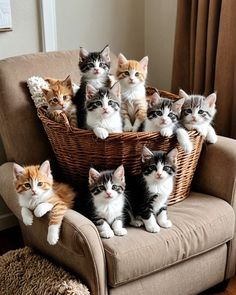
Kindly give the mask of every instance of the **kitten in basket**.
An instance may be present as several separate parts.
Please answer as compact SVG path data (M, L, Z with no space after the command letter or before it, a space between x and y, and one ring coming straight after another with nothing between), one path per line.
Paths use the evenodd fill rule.
M127 60L123 54L119 54L118 59L118 67L116 75L119 82L121 86L121 95L122 101L121 110L123 121L123 131L138 131L141 125L144 121L146 117L147 107L146 94L145 83L147 75L148 60L147 56L138 62L134 60Z
M216 111L215 105L216 99L216 93L213 93L206 97L199 95L189 95L180 88L179 96L185 98L185 102L182 109L182 115L181 117L183 125L189 130L196 130L200 135L204 136L209 143L217 143L217 136L215 131L211 124L214 118Z
M71 126L77 127L76 108L72 103L73 93L72 81L69 75L65 80L57 80L48 78L44 80L49 83L49 88L42 88L43 93L48 105L47 112L48 117L53 120L60 123L63 122L62 112L66 115Z
M51 173L49 161L45 161L39 166L31 166L23 167L17 164L14 164L15 187L18 197L19 204L21 207L21 213L24 225L32 225L33 221L33 216L41 217L50 211L47 239L48 243L52 245L56 244L59 238L59 233L61 224L65 213L68 208L72 208L75 195L74 191L66 184L54 182L53 177Z
M85 118L86 114L85 105L86 89L86 85L89 84L97 90L104 87L109 87L110 85L109 70L110 72L110 50L108 44L102 51L98 52L88 52L85 48L81 47L79 55L79 67L81 75L81 80L80 87L73 99L73 103L74 103L76 107L77 117L77 123L79 128L85 128Z
M167 212L167 202L169 197L173 190L175 179L176 167L178 151L176 147L168 152L156 151L152 151L144 146L142 153L141 168L142 172L140 176L134 177L131 182L127 182L128 189L131 193L129 197L130 204L132 208L132 213L130 213L131 220L130 224L136 227L144 226L147 231L155 233L160 231L160 227L167 228L172 227L172 222L168 219Z
M80 212L92 221L96 226L102 238L110 238L115 235L120 236L126 235L127 231L124 227L124 213L126 200L125 193L125 179L124 168L121 164L117 169L113 170L107 170L100 172L91 167L89 171L88 187L88 191L81 194L81 197L78 206L75 206L76 210Z
M161 135L168 137L176 134L178 142L186 153L191 153L193 148L192 142L191 142L188 134L186 130L182 127L180 123L181 109L184 103L185 99L186 98L182 98L178 100L174 101L164 97L160 97L159 93L155 92L154 93L149 100L147 113L147 117L144 123L144 131L155 132L159 131Z

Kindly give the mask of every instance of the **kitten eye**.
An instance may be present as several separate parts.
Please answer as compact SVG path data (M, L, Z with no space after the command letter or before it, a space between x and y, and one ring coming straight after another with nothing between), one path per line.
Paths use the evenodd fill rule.
M203 114L205 112L203 110L199 110L198 113L199 114Z
M67 96L65 94L63 97L63 100L66 100L67 98Z
M24 186L27 188L31 188L31 187L30 183L24 183Z
M156 164L155 166L154 164L150 166L149 165L148 170L151 172L157 170Z
M94 64L92 63L88 63L89 68L90 67L94 67Z
M125 71L124 74L127 76L129 76L129 71Z
M156 115L161 116L163 115L162 111L156 111Z
M53 98L52 101L56 103L58 102L58 99L57 98Z
M192 110L190 109L186 109L186 111L188 114L192 113Z
M106 190L104 185L102 185L98 187L100 191Z
M99 65L99 67L103 67L104 63L100 62Z
M96 104L94 105L98 106L102 106L102 102L98 101L94 103Z
M38 186L42 186L43 184L43 182L38 182L37 184Z
M118 188L118 186L116 185L112 185L112 189L115 190L119 189Z
M137 78L139 76L139 72L136 72L135 75Z
M173 171L173 169L169 166L164 166L163 169L165 171L168 173L174 172Z

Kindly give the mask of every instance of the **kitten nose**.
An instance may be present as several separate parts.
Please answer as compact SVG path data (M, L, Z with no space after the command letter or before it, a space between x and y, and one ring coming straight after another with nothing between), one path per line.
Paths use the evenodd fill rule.
M196 116L193 115L192 118L193 121L196 122Z
M111 192L106 192L107 196L110 197L111 197Z
M160 178L162 174L163 173L157 172L156 174L157 178Z
M36 194L35 190L32 190L32 195L36 195Z
M161 121L161 123L165 124L166 123L166 119L162 118Z

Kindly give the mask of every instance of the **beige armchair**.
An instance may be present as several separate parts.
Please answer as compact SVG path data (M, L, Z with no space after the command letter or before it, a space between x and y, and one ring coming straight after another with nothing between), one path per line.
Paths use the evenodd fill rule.
M174 295L197 294L208 288L226 280L235 274L236 256L235 226L236 172L236 141L228 138L220 137L216 145L205 145L196 172L190 196L182 202L169 207L169 214L173 224L172 229L163 229L157 234L148 233L144 229L128 228L128 235L123 237L116 237L106 240L101 238L92 222L80 214L72 210L68 210L62 225L60 240L55 246L51 246L46 242L47 226L47 216L42 218L36 218L32 226L26 226L22 224L20 211L13 185L13 161L22 164L36 164L53 157L51 149L41 123L38 119L25 82L29 77L34 75L64 78L70 73L75 82L79 81L78 60L78 51L44 53L15 57L0 61L0 131L8 162L0 166L0 193L9 208L19 220L25 244L34 247L61 265L77 274L89 288L92 295L134 295L151 295L166 294Z

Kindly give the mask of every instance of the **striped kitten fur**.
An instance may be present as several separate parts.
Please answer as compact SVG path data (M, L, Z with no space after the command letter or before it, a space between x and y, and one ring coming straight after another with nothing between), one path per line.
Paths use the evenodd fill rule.
M138 131L141 125L144 121L146 117L147 107L146 94L145 87L145 83L147 75L148 58L147 56L138 62L134 60L127 60L123 54L119 54L118 59L118 67L116 75L118 80L121 85L121 97L122 99L121 112L123 120L123 131Z
M46 100L48 104L47 114L49 118L57 122L63 122L62 113L65 113L69 121L71 126L77 127L76 108L72 103L73 93L72 83L69 75L66 79L62 80L50 79L51 78L45 79L49 84L49 88L42 88L43 93Z
M85 117L86 113L85 108L85 102L86 86L88 83L93 86L97 90L103 87L108 87L110 84L109 74L110 68L110 50L108 44L102 51L98 52L89 52L81 46L80 50L79 67L81 74L81 78L80 87L75 96L73 101L76 106L77 112L77 122L79 128L86 128L85 123Z
M120 105L121 101L120 96L120 86L118 82L110 88L101 88L98 90L88 83L86 86L86 100L85 104L86 116L86 125L88 129L92 130L98 138L104 139L108 137L109 133L118 132L122 132L122 122L120 112Z
M181 89L179 92L179 96L185 98L185 102L182 109L181 121L185 128L189 130L196 130L200 135L204 136L209 143L217 143L217 136L215 131L211 124L213 120L216 113L215 103L216 101L216 93L213 93L206 97L199 95L189 95Z
M179 143L183 149L187 153L191 153L193 146L188 134L186 130L179 124L181 113L181 109L185 99L183 98L176 101L171 100L167 98L161 97L156 91L150 98L148 105L147 116L144 125L144 131L155 132L159 132L163 136L169 137L175 134Z
M125 179L124 168L121 164L116 170L112 171L108 170L99 172L93 168L90 168L89 173L89 179L88 190L87 194L82 194L85 195L84 200L80 200L80 204L76 209L92 221L96 226L102 238L110 238L115 235L120 236L126 235L128 231L124 228L124 224L125 194Z
M131 225L138 227L143 225L147 231L156 233L160 231L160 227L167 228L172 227L172 222L168 219L167 212L167 203L174 186L176 170L176 166L178 151L176 147L168 152L156 151L150 151L147 147L143 147L141 165L142 174L130 183L128 188L131 192L129 199L132 209L134 218L131 219Z
M23 221L25 225L32 225L34 216L41 217L50 211L49 218L49 224L47 238L48 243L52 245L56 244L59 238L59 233L61 224L66 211L68 208L72 208L75 196L75 194L71 188L66 184L54 182L53 177L51 173L49 161L45 161L39 166L31 166L23 167L17 164L14 164L15 187L18 197L19 204L21 207L21 213Z

